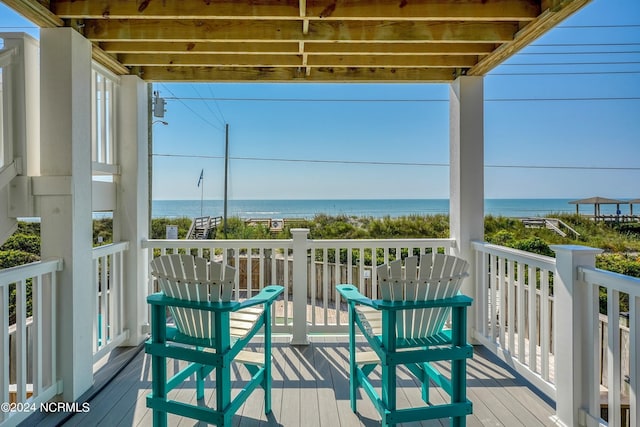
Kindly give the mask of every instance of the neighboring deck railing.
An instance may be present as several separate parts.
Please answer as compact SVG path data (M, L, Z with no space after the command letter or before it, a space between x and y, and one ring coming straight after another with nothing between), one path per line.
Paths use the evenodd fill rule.
M94 303L93 351L94 363L128 338L128 332L123 328L124 322L124 286L123 275L124 253L129 247L129 242L121 242L93 248L93 267L95 298ZM130 284L131 287L138 284Z
M587 419L600 418L601 405L606 405L608 409L608 425L612 427L624 425L637 426L640 422L640 382L638 369L640 362L640 279L630 277L590 267L578 266L579 285L587 287L588 300L586 310L593 315L593 320L580 325L584 328L583 335L586 340L585 347L591 350L584 360L587 364L585 372L590 373L585 379L589 405L586 409ZM598 316L601 290L607 294L607 323L602 322ZM620 302L623 295L628 302L628 326L620 323ZM606 393L602 392L601 385L606 387ZM606 342L600 338L606 336Z
M0 271L0 368L3 372L0 376L0 403L14 405L4 409L18 409L14 412L0 411L0 425L14 425L29 415L29 411L24 409L25 402L35 405L46 402L62 391L62 386L58 379L56 368L56 360L57 344L55 327L57 314L56 303L56 272L62 270L62 261L56 259L33 263ZM15 294L15 320L10 323L8 311L11 294ZM14 366L15 374L10 377L10 366ZM28 295L30 293L31 307L27 307Z
M474 338L512 365L516 370L550 397L555 400L554 364L553 319L554 300L552 286L556 259L527 252L481 242L474 242L476 277L474 304L476 309L475 330Z

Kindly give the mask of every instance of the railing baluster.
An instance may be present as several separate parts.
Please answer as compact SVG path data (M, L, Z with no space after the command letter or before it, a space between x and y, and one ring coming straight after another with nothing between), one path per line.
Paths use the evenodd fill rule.
M33 372L32 376L33 380L33 391L37 396L41 393L43 385L43 335L42 324L43 308L42 281L40 276L32 278L32 313L33 319L31 332L33 349L33 364L32 366Z
M0 347L0 368L2 371L2 375L0 375L0 403L9 402L9 366L10 362L9 345L9 327L8 310L4 309L9 306L9 301L8 286L4 284L0 284L0 305L3 309L0 313L0 343L2 344ZM0 411L0 421L4 421L9 414L4 411Z
M508 301L508 316L507 314L508 322L508 348L511 353L514 354L515 344L515 325L516 321L515 316L515 269L514 260L509 259L507 264L508 272L508 283L507 287Z
M612 288L607 288L607 311L608 323L607 330L608 334L607 357L607 362L608 380L607 387L608 391L609 425L613 427L621 426L620 409L621 375L620 352L620 328L619 319L620 315L619 304L619 292Z
M505 339L506 319L507 315L506 311L507 295L505 291L505 258L498 258L498 276L496 292L500 297L499 306L499 341L501 346L507 348L507 343Z
M490 310L490 318L491 342L495 343L497 338L497 311L496 307L497 301L497 291L496 278L497 274L496 270L497 264L497 259L500 259L494 255L489 255L490 277L489 285L491 291Z
M518 282L517 309L518 317L517 321L518 341L518 359L522 364L526 364L526 357L525 338L526 334L525 321L526 306L525 293L526 289L525 280L525 273L526 265L521 262L518 262Z
M538 372L537 367L537 309L537 287L536 268L530 265L529 268L528 287L529 305L528 317L529 323L529 367L532 372Z
M630 341L629 348L630 368L629 381L630 421L630 425L636 426L640 425L640 333L640 296L636 295L629 295L629 339Z
M341 248L336 246L335 251L335 255L336 263L335 261L334 281L336 285L342 283L341 276L341 270L342 266L341 259ZM335 287L332 291L332 295L334 303L335 308L334 312L336 320L336 324L338 327L341 326L340 305L340 296Z
M541 363L540 370L542 378L548 381L549 377L550 328L549 309L549 271L542 269L540 271L541 278L540 301L540 347Z

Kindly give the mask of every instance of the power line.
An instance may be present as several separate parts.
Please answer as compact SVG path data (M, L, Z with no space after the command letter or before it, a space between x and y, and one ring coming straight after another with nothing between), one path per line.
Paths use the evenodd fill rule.
M221 120L212 109L209 104L210 103L206 102L205 105L213 117L215 117L222 126L224 126L224 121ZM191 84L191 86L198 96L203 100L204 100L203 96L200 93L197 88L195 84Z
M584 65L635 65L640 64L640 62L636 61L624 61L604 62L598 61L600 62L568 62L546 63L505 63L500 65L505 66L561 66Z
M535 43L528 46L529 47L583 47L590 46L588 47L595 46L606 46L610 47L615 46L640 46L640 42L625 42L623 43Z
M449 99L343 99L335 98L331 99L313 98L217 98L203 99L184 97L175 99L194 101L205 100L234 101L243 102L297 102L301 103L314 102L334 102L341 103L360 102L364 103L368 102L383 103L381 102L398 103L417 103L440 102L449 102ZM573 98L566 97L562 98L503 98L485 99L485 102L502 102L513 101L517 102L528 101L595 101L615 101L640 100L640 97L577 97ZM175 98L164 98L167 99L173 99Z
M561 29L579 29L610 28L640 28L640 24L616 24L612 25L561 25L554 27Z
M230 160L257 161L276 162L303 163L338 164L379 165L390 166L409 166L432 167L450 167L449 163L445 163L399 162L371 161L341 160L305 159L279 158L248 157L230 157ZM640 167L606 166L559 165L536 165L516 164L512 165L496 164L486 164L485 168L544 169L571 170L602 170L625 171L640 171ZM198 155L180 154L154 153L153 156L161 157L188 158L223 159L223 156Z
M516 56L551 55L604 55L630 54L640 54L640 51L591 51L569 52L563 51L565 52L519 52Z
M559 72L542 72L508 73L491 73L486 76L541 76L564 75L605 75L636 74L640 74L640 70L638 71L581 71Z
M210 125L212 127L217 130L221 131L223 130L219 127L215 125L193 109L179 98L175 96L175 94L164 84L162 84L165 89L174 97L170 99L175 99L179 101L180 102L195 115L206 123ZM170 98L166 98L164 99L168 99Z
M223 121L223 123L226 123L226 120L218 103L216 99L215 98L213 91L211 87L211 84L208 84L207 86L211 95L211 96L214 100L214 103Z

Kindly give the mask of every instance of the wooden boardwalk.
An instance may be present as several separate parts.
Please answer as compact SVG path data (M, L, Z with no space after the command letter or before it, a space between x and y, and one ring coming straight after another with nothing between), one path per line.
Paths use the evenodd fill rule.
M373 426L380 425L380 419L366 396L360 395L357 415L350 410L348 382L348 338L343 336L313 336L309 346L290 346L286 336L274 336L273 369L273 412L268 417L263 414L263 393L258 389L240 409L233 420L236 426L303 426L320 427ZM145 397L150 391L150 362L143 350L129 349L113 354L110 361L96 373L96 386L83 397L90 402L90 411L72 416L61 414L45 416L37 414L26 421L23 425L56 426L152 426L152 414L145 406ZM475 347L474 358L468 362L468 395L473 403L474 413L466 419L469 426L538 426L553 425L554 404L545 399L525 381L482 347ZM409 406L421 403L420 390L406 369L399 372L399 406ZM194 383L190 382L173 392L177 399L195 400ZM193 426L198 424L193 420L170 416L169 426ZM447 419L408 424L412 426L449 426ZM235 388L240 386L247 373L242 367L235 370ZM205 404L209 405L214 399L212 388L208 391ZM433 402L442 401L440 390L432 393ZM254 351L261 351L259 342L251 346ZM176 368L170 362L169 373Z

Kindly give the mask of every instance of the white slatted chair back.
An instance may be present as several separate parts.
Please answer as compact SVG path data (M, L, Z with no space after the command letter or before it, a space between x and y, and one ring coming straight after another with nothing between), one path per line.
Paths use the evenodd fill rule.
M193 301L227 302L231 300L235 277L235 268L215 262L209 262L204 258L181 254L174 254L157 257L151 263L151 274L157 278L160 289L164 294L172 298ZM185 335L197 338L214 338L214 313L193 309L174 307L169 308L178 330Z
M377 271L382 299L386 301L422 301L448 298L456 295L459 291L469 265L467 261L451 255L439 254L422 254L418 267L418 256L406 257L403 268L401 259L377 267ZM415 339L428 337L440 332L443 328L452 310L448 307L436 308L405 310L398 312L396 323L397 338L404 339Z

